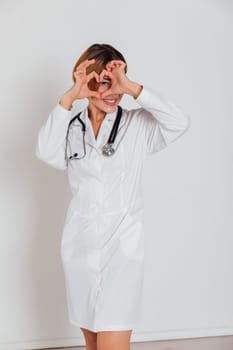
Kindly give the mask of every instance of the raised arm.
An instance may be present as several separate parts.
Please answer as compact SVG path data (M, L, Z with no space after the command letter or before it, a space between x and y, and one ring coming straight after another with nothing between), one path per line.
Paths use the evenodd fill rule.
M58 103L49 115L47 119L43 124L40 129L38 135L36 147L36 156L41 160L54 167L62 170L66 170L65 151L65 140L69 122L71 118L71 111L66 109L59 103Z
M145 147L145 152L148 154L153 154L166 147L170 143L177 139L189 128L191 123L190 118L179 106L169 100L157 89L151 90L142 86L136 82L129 79L125 73L125 63L118 60L113 60L107 64L106 74L108 74L112 80L112 87L103 94L103 96L112 93L126 93L130 95L140 104L141 108L133 110L133 117L139 128L139 134Z
M136 101L142 106L137 111L139 122L140 132L143 134L146 145L146 153L151 154L155 153L166 147L184 134L189 128L191 124L190 116L186 113L177 105L169 100L157 89L152 90L144 87L136 99Z
M92 59L93 60L86 60L77 67L75 74L75 83L61 98L39 130L36 148L36 156L43 161L58 169L65 170L67 166L66 164L65 153L66 135L69 123L72 116L71 108L73 102L77 99L82 99L89 96L101 97L98 92L90 90L88 86L89 81L94 78L99 82L100 78L94 71L86 75L86 69L96 60Z

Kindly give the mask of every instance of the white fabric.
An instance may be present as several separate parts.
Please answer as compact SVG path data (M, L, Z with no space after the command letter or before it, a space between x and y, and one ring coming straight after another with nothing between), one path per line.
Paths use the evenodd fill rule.
M163 149L182 135L190 127L190 117L176 105L165 98L161 92L143 87L142 91L136 100L140 106L136 109L128 110L124 108L115 143L116 151L114 155L109 157L102 155L102 146L107 142L117 112L107 114L101 125L98 136L96 141L86 106L82 111L81 118L86 124L86 157L80 160L70 160L67 169L64 154L66 133L69 121L74 115L72 111L68 111L58 103L51 112L39 131L36 152L37 157L55 168L67 170L70 185L73 196L68 209L61 244L61 256L64 268L67 296L67 302L70 322L75 325L95 331L132 329L140 325L141 317L142 292L144 271L144 250L143 207L141 185L141 178L144 159L146 155L153 154ZM75 153L83 154L83 143L80 123L77 119L70 129L68 149L68 155Z

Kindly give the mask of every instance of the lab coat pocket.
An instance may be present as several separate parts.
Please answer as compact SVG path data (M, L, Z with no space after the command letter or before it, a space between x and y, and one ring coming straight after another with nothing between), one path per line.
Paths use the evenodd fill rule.
M120 245L122 253L130 260L142 261L144 257L144 238L142 228L142 222L134 219L130 216L130 224L125 228L125 232L120 236Z

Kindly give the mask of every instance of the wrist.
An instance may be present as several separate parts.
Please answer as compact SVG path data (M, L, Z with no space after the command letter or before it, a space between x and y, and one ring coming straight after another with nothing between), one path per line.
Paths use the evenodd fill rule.
M138 84L138 83L133 81L129 81L127 86L126 93L130 95L135 99L138 97L143 87L142 85Z
M61 98L59 102L60 105L64 108L68 110L71 110L73 102L74 102L74 99L67 93L65 93Z

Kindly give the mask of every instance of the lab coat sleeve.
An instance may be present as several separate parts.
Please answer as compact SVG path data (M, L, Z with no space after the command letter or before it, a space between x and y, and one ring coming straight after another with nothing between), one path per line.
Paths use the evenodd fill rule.
M65 149L66 135L68 127L69 122L71 118L71 111L64 108L58 103L51 112L48 117L39 130L36 147L36 156L41 160L53 167L61 170L65 170L67 168L65 158Z
M140 132L143 138L143 141L145 145L146 154L153 154L163 149L183 135L189 128L191 124L190 116L186 113L176 104L168 100L160 90L154 88L153 90L143 87L139 95L135 100L142 106L137 110L139 111L138 118L140 118Z

